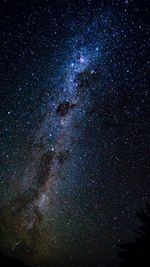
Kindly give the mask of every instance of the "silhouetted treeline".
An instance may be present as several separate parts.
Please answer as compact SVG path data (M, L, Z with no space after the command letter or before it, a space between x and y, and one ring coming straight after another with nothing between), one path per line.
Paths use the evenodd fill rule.
M28 267L28 266L24 264L19 260L7 257L2 253L0 251L0 267Z
M150 204L147 204L147 211L145 212L141 210L137 212L137 215L141 222L141 226L140 226L138 231L136 231L136 235L137 235L133 241L119 246L121 249L118 254L118 255L121 259L120 267L125 267L134 266L139 267L137 266L145 267L149 267L150 265Z

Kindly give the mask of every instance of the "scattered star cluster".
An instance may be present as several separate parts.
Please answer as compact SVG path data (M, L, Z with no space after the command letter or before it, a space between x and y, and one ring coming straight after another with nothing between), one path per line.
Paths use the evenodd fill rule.
M150 126L149 122L150 108L148 78L148 68L149 64L148 51L149 44L148 5L146 1L141 5L133 1L88 1L39 1L13 3L5 0L2 4L1 12L2 30L2 44L0 56L1 62L1 128L0 132L1 150L0 195L0 249L7 255L18 258L30 266L46 267L51 266L67 267L94 266L109 267L118 266L119 262L117 258L117 244L126 241L131 238L133 229L138 222L136 215L137 209L143 207L149 199L150 187L150 176L149 143Z

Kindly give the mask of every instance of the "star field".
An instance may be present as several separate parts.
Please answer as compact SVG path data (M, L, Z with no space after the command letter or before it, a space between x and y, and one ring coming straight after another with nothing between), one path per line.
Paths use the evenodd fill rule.
M135 212L140 208L144 208L146 203L149 199L150 185L149 136L150 131L149 120L150 111L148 77L148 68L149 64L148 51L149 46L148 5L147 0L140 4L135 1L89 1L57 1L32 1L34 3L3 1L1 11L1 22L2 44L0 56L1 64L1 121L0 139L1 143L0 206L1 215L0 224L0 249L7 255L20 259L30 266L66 266L99 266L107 267L118 266L119 262L117 258L117 244L125 242L132 237L135 226L139 223Z

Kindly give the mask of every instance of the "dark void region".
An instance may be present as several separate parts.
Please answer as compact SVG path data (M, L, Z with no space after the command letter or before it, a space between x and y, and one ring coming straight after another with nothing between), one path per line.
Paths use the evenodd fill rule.
M61 103L60 103L56 111L59 116L66 116L70 110L71 111L76 105L74 103L70 103L66 101L65 101Z

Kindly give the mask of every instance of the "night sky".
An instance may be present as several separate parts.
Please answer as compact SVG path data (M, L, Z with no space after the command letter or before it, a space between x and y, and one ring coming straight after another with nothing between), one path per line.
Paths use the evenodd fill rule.
M20 259L29 266L44 267L56 266L75 267L85 266L108 267L118 266L119 262L117 256L118 249L117 244L130 241L134 235L134 230L140 224L135 214L139 208L143 208L150 199L150 94L148 81L149 49L148 1L130 1L125 0L115 1L71 1L67 0L19 1L2 0L0 4L1 29L0 66L1 71L0 80L0 140L1 144L0 173L0 250L7 255Z

